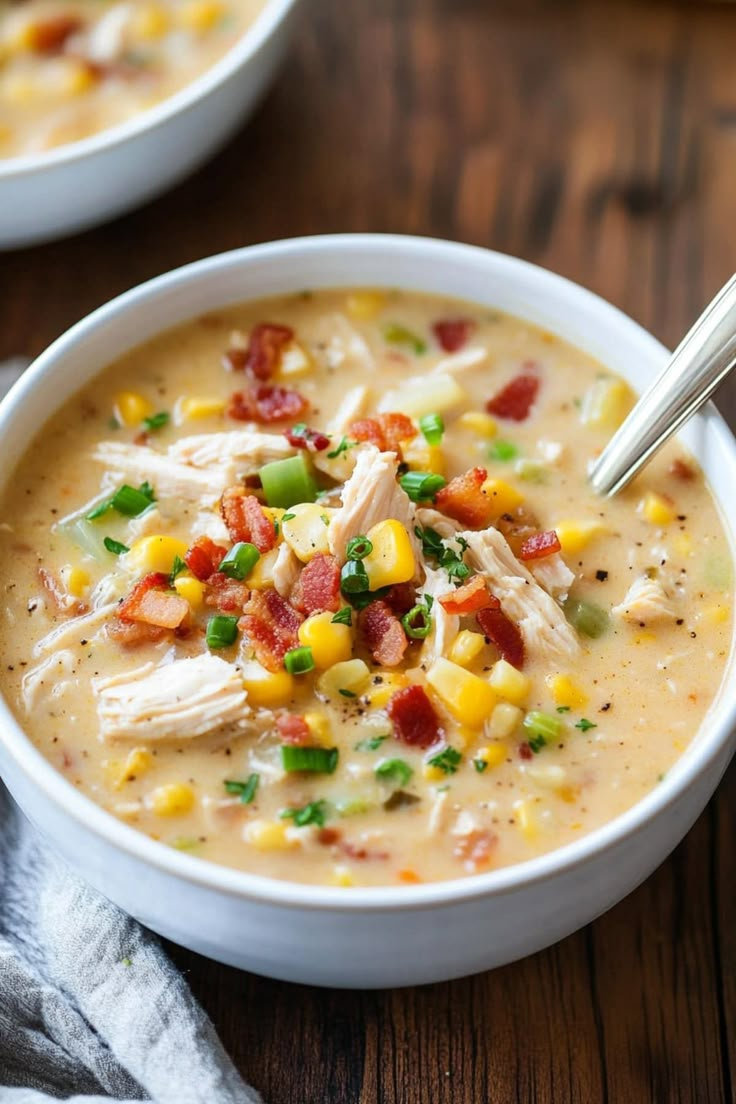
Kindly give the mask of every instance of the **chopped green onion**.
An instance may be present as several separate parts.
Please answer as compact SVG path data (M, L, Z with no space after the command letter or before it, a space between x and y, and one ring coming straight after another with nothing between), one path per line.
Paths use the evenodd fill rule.
M486 760L480 759L473 759L473 765L477 773L483 773L487 768L488 764Z
M169 581L172 586L174 581L187 567L186 562L180 557L176 555L173 562L171 571L169 575Z
M585 732L597 727L597 724L593 722L586 718L581 718L574 726L575 728Z
M87 516L87 520L94 520L102 516L111 508L128 517L138 516L148 509L155 500L154 493L149 483L145 482L137 489L126 484L122 485L111 497L98 504Z
M421 355L425 353L427 349L427 343L417 335L403 325L396 323L391 323L384 328L384 339L391 344L410 345L416 355Z
M365 535L357 535L348 541L346 549L346 555L347 559L357 561L362 560L373 551L373 544Z
M285 771L290 772L301 772L324 773L332 774L335 770L338 762L339 752L337 748L328 748L285 744L280 747L282 764Z
M401 787L407 784L413 773L413 769L404 759L397 758L382 761L377 765L374 772L376 777L379 781L388 782Z
M568 598L563 604L563 609L568 620L578 632L593 639L597 639L606 632L610 624L610 619L608 613L600 607L592 603L580 599Z
M316 501L317 488L303 452L296 456L271 462L263 466L258 472L268 505L273 507L288 508L300 503Z
M282 515L282 522L288 521L294 519L297 515L292 512L287 512Z
M258 773L252 773L245 782L234 780L225 780L224 785L226 792L231 795L240 797L241 803L246 805L251 803L254 799L259 783L260 777Z
M360 751L374 751L379 749L381 745L388 737L385 735L380 735L378 736L370 737L357 742L354 746L354 749Z
M344 434L339 443L335 449L327 452L327 458L333 459L352 448L356 447L359 442L348 439Z
M562 728L562 722L557 716L540 711L531 711L524 716L523 727L529 738L528 742L531 749L535 754L539 752L543 746L559 739Z
M330 808L325 800L319 800L300 807L292 807L282 810L279 815L283 819L292 819L297 827L303 827L312 825L323 827Z
M123 543L106 536L103 542L106 549L110 552L116 555L121 555L130 551L129 547Z
M346 595L350 595L363 594L369 591L369 579L365 568L361 560L348 560L342 567L340 575L340 587L342 592Z
M372 803L365 799L361 798L356 798L349 800L343 800L335 802L335 807L340 817L347 817L364 814L369 811L374 807Z
M460 581L468 577L471 573L470 567L464 563L460 554L454 549L445 546L439 533L430 527L423 528L416 526L414 530L416 536L420 540L425 557L437 560L440 566L446 570L450 579L456 579ZM467 544L459 536L456 540L464 551Z
M488 458L494 460L501 462L509 462L517 457L519 453L517 446L508 441L497 439L490 444L488 450Z
M419 427L428 445L433 446L439 446L442 440L445 427L441 415L437 413L432 413L422 416L419 420Z
M559 706L555 709L558 714L562 714L570 712L571 708L570 706Z
M238 630L238 618L234 616L216 615L208 621L206 629L206 642L209 648L222 648L231 646L237 640Z
M547 741L543 735L540 734L532 737L528 740L528 746L534 754L538 754L547 743Z
M401 623L407 636L413 639L424 639L429 635L432 625L432 617L426 605L422 604L417 604L407 613L401 619Z
M437 767L445 773L450 774L455 773L462 759L462 754L455 749L448 746L439 753L428 760L429 765Z
M338 611L331 619L331 623L343 624L350 626L352 625L352 611L350 606L345 606Z
M350 602L353 609L359 612L364 609L374 601L383 597L391 590L390 585L372 592L368 591L360 593L350 593L346 595Z
M402 488L413 502L418 502L428 500L433 500L436 495L446 484L444 477L436 473L415 471L410 471L400 477L399 482Z
M338 691L339 694L347 698L356 698L358 694L346 688L340 688Z
M315 665L311 646L301 646L288 650L284 657L284 665L286 669L290 674L295 675L305 674L314 669Z
M169 423L170 419L170 414L164 410L141 420L146 430L151 431L156 431Z
M261 554L253 544L246 542L237 542L219 564L218 571L233 579L242 580L251 572L260 558Z

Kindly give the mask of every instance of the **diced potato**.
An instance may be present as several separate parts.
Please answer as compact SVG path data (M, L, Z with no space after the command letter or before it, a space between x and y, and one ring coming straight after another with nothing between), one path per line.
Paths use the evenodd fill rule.
M667 497L649 490L639 504L638 510L641 514L650 524L661 527L670 524L676 516L676 509L673 503Z
M333 613L329 612L322 612L310 616L299 626L298 635L300 643L311 648L315 666L321 669L327 669L335 664L351 659L353 640L351 626L332 622Z
M271 821L263 819L255 819L246 824L243 833L244 839L256 849L264 851L289 850L299 846L299 842L288 834L287 825L280 821Z
M481 488L492 502L494 511L499 515L511 512L524 502L524 495L516 488L504 480L493 478L487 478Z
M130 548L129 552L122 557L120 562L125 569L136 574L140 574L152 572L171 573L176 556L183 559L188 549L187 542L165 535L152 535L138 539Z
M564 784L566 777L566 772L564 768L559 765L541 762L535 760L525 767L525 772L527 776L533 779L537 784L546 788L555 790L559 787Z
M278 374L282 377L292 377L306 374L313 370L313 363L307 352L299 343L294 341L283 351L280 360Z
M174 421L178 424L188 420L199 420L223 414L225 410L225 401L217 396L208 396L203 395L183 397L176 402L174 410Z
M174 581L174 588L180 597L184 598L193 609L198 609L203 605L204 599L204 584L192 576L186 575L179 575Z
M488 681L493 690L502 698L515 705L519 706L524 704L528 696L531 685L530 680L520 671L505 660L501 659L495 663Z
M247 578L247 583L250 588L258 590L266 589L273 586L273 572L276 560L279 554L279 549L276 547L263 554L257 562Z
M597 520L577 520L563 519L555 524L554 528L560 542L562 552L573 555L578 553L588 546L595 537L607 532L607 527Z
M421 438L416 438L420 443L402 448L402 456L404 461L408 466L410 470L423 471L430 471L441 475L445 475L445 461L442 448L438 446L431 446L421 443Z
M498 767L505 761L508 756L508 750L507 745L500 743L496 743L486 746L480 747L474 757L486 763L487 767L492 769ZM500 705L495 708L500 708Z
M508 702L500 702L495 707L485 731L492 739L506 739L510 737L517 731L523 720L523 711L518 707Z
M366 695L366 700L369 706L378 709L385 707L393 694L398 690L404 688L409 684L409 680L403 673L392 671L374 670L371 674L371 688ZM376 685L375 680L378 675L382 681Z
M546 682L551 691L554 702L558 706L573 709L579 709L585 707L590 699L570 675L557 674L546 677Z
M491 714L496 703L496 695L486 680L439 656L426 673L427 682L450 712L460 721L472 728L480 728Z
M497 435L497 424L495 420L491 415L481 411L469 411L464 413L458 418L457 423L461 427L482 437L489 439Z
M485 645L485 639L482 634L466 629L459 632L450 649L448 657L450 661L462 667L468 667L481 652Z
M416 565L410 538L404 526L396 519L386 519L373 526L366 535L373 546L372 550L363 560L372 591L388 586L409 581L414 576Z
M244 688L247 692L248 704L257 707L272 708L286 705L291 698L294 690L293 676L285 670L271 673L255 660L249 660L242 665L242 679Z
M366 291L353 293L346 298L346 309L349 316L356 321L372 321L384 309L386 297L383 292Z
M628 385L621 379L597 379L585 394L582 401L580 416L581 423L589 426L614 430L618 428L634 405L634 395Z
M152 403L142 395L134 392L119 392L115 399L114 414L118 421L126 426L132 427L140 425L144 418L151 416L155 412Z
M454 377L448 374L439 374L409 378L398 387L385 393L379 404L379 412L400 411L409 416L416 419L428 413L442 413L467 401L467 395Z
M89 574L84 568L73 565L66 565L61 568L60 575L61 580L68 594L74 597L80 598L86 593L91 581Z
M282 515L281 528L283 538L302 562L307 563L319 553L329 554L328 533L328 524L334 510L323 506L318 503L302 503L291 508Z
M195 803L195 796L192 787L185 783L169 783L155 788L150 796L150 806L155 815L163 817L172 817L185 815L191 811Z
M370 673L368 666L361 659L353 659L337 663L326 670L318 679L317 688L320 693L338 700L342 697L357 697L368 688Z

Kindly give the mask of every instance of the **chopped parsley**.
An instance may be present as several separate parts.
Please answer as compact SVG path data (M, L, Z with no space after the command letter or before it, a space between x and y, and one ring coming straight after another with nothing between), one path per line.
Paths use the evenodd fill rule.
M344 435L343 435L338 445L332 450L327 453L327 458L333 459L338 457L350 449L357 446L358 442L349 439Z
M438 768L447 774L451 774L455 773L462 759L462 754L455 749L448 746L439 753L428 760L429 765L433 766Z
M313 825L323 827L329 811L329 807L326 801L321 799L299 807L291 807L283 809L279 814L282 819L292 819L297 827L303 827Z
M187 567L186 562L180 557L177 554L174 559L169 577L169 581L172 586L174 581Z
M462 556L456 549L446 546L438 532L430 527L423 528L416 526L414 531L416 536L420 540L425 557L435 560L440 566L445 569L450 579L460 581L465 580L471 573L470 567L464 563ZM462 537L456 537L455 541L460 547L463 554L467 547L467 542Z
M167 411L162 411L146 417L141 421L147 431L152 432L156 431L166 426L170 420L170 415Z
M246 781L228 780L224 780L224 786L227 793L234 796L239 796L241 803L246 805L251 803L254 799L259 785L260 777L258 773L252 773Z
M481 759L473 759L473 765L477 773L483 773L487 768L488 764L485 760Z
M593 722L586 718L581 718L574 726L575 728L585 732L597 727L597 724Z
M570 712L571 706L559 706L555 709L557 713L562 714Z
M374 772L376 777L379 781L388 782L400 787L406 786L413 774L413 769L404 759L397 758L382 761L377 765Z
M354 746L354 750L361 751L374 751L380 748L381 744L388 738L386 734L373 737L367 738L357 742Z
M116 555L121 555L130 551L129 547L123 543L108 537L104 537L103 543L106 549L110 552Z
M352 699L357 697L356 693L348 689L344 688L340 688L338 692L341 695L347 698L351 698Z
M338 611L331 619L331 623L342 624L349 626L352 626L352 610L350 606L345 606Z
M547 743L547 741L543 735L539 734L529 738L528 745L531 750L534 754L538 754Z

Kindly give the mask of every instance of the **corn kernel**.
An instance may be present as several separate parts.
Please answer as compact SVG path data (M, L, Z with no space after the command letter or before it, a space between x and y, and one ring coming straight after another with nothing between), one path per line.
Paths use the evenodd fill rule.
M437 782L445 780L446 775L442 768L438 766L428 763L424 763L422 769L422 773L424 780L431 782Z
M179 399L175 405L175 413L174 418L177 425L183 421L203 419L223 414L225 410L225 401L215 396L191 396Z
M477 740L478 734L477 729L473 729L461 725L454 730L453 735L453 744L459 752L464 752Z
M462 667L468 667L478 657L485 645L485 640L482 634L469 630L461 630L456 637L447 655L450 661Z
M681 557L686 558L694 554L695 548L693 538L689 532L678 532L673 539L673 547L676 554Z
M426 674L427 681L450 712L463 723L473 728L479 728L490 715L496 703L496 696L488 682L440 656Z
M150 803L153 813L158 816L169 817L185 815L191 811L195 802L195 796L191 786L185 783L170 783L155 788L150 796Z
M248 576L247 582L249 587L256 590L263 590L273 586L273 571L279 552L279 548L274 548L261 555L261 556Z
M411 470L428 471L441 475L445 475L445 459L441 447L419 444L402 448L402 458Z
M97 83L95 73L92 67L72 58L64 58L58 74L58 90L61 95L72 97L82 95Z
M352 631L348 625L332 622L333 613L323 612L310 616L299 626L298 635L300 644L311 647L315 666L321 669L331 668L334 664L349 660L352 654Z
M319 678L317 684L318 691L327 696L335 698L357 696L367 689L370 677L370 672L366 663L358 658L337 663L325 671Z
M287 512L289 516L281 522L280 527L284 540L303 563L307 563L317 555L329 553L328 532L329 519L335 511L316 503L303 503L293 507Z
M135 39L149 41L160 38L167 33L170 25L169 14L162 5L154 3L140 5L131 18L131 34Z
M348 866L342 865L336 865L332 870L331 879L331 883L336 886L343 887L349 887L354 885L354 878L352 872Z
M514 803L514 809L516 822L520 830L527 840L533 840L537 838L539 831L537 819L531 803L528 799L523 799Z
M204 585L197 579L191 576L185 575L180 575L174 581L174 588L180 597L184 598L194 610L202 606L204 599Z
M143 395L132 392L121 392L116 397L114 407L114 414L118 421L126 426L139 426L143 419L155 413L152 404Z
M508 749L506 745L502 743L495 743L490 745L484 746L478 749L475 758L476 758L486 763L487 767L492 769L497 767L504 763L508 756Z
M643 632L638 634L634 637L633 642L636 645L644 645L656 643L657 639L656 635L650 632Z
M492 502L494 513L499 514L510 513L524 502L524 495L509 483L500 479L489 478L482 484L482 490Z
M497 432L497 424L494 418L489 414L478 411L467 411L458 418L457 422L459 426L480 436L489 439L495 436Z
M246 824L243 834L246 841L258 850L268 851L279 850L288 850L298 846L298 841L290 837L287 833L287 826L279 821L270 821L262 819L257 819Z
M373 526L366 535L372 544L372 550L363 560L371 591L411 580L416 570L414 554L410 538L404 525L396 519L386 519Z
M244 688L247 692L248 704L253 706L270 708L285 705L293 695L294 688L292 675L285 670L271 673L255 660L250 660L243 664L242 671L242 679Z
M529 679L520 671L505 660L501 659L494 664L488 681L493 690L502 698L516 705L523 705L529 693L531 684Z
M121 562L126 569L135 573L145 573L154 572L167 574L171 572L176 557L183 559L188 549L188 543L173 537L162 535L150 535L135 541Z
M487 735L494 739L506 739L513 735L520 725L523 718L523 711L518 707L507 702L501 702L496 705L486 728Z
M378 709L385 707L392 696L396 691L405 687L409 684L408 678L402 673L391 671L373 671L371 675L371 688L365 697L368 705ZM376 685L374 681L377 676L381 678L381 682Z
M313 362L304 348L298 342L291 342L283 352L280 359L278 372L279 376L288 377L303 375L313 370Z
M560 542L562 552L568 554L576 554L583 550L595 537L606 532L606 528L601 522L593 520L577 520L563 519L555 524L554 528Z
M353 319L359 321L371 321L384 309L386 297L383 292L355 292L348 296L346 302L346 309L349 316Z
M577 787L569 784L564 784L556 788L555 793L563 802L570 804L574 804L579 796L579 791Z
M67 593L74 597L80 598L85 594L90 583L90 577L87 571L80 567L72 565L65 565L60 572L60 576Z
M130 751L114 783L115 789L120 789L126 783L136 779L149 770L153 762L153 758L150 752L144 747L136 747Z
M727 607L718 605L714 605L703 610L701 616L704 621L711 625L724 624L729 620L729 611Z
M582 424L600 428L615 429L622 423L634 404L634 395L628 385L621 379L598 379L585 394L581 406L580 419Z
M181 25L187 30L199 33L211 30L225 15L224 5L215 0L190 0L178 10L178 18Z
M328 747L333 746L333 741L330 720L325 714L314 711L311 711L304 714L304 719L309 729L311 735L317 744Z
M650 491L645 495L638 508L643 517L652 525L663 526L670 524L676 516L676 511L673 503L666 496Z
M558 674L545 677L545 681L551 692L554 702L558 706L574 709L582 708L588 703L589 699L572 677L567 675Z

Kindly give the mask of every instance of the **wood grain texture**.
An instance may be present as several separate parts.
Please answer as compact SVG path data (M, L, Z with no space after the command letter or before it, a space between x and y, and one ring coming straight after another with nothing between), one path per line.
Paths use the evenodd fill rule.
M343 230L399 231L452 237L514 253L559 271L610 299L672 344L736 266L736 5L589 0L306 0L301 31L283 75L255 118L213 162L167 197L103 229L33 250L0 256L0 355L36 354L68 325L114 294L167 269L214 252L274 237ZM538 956L487 975L417 990L355 994L299 988L242 974L172 948L239 1066L270 1104L537 1104L726 1104L733 1101L736 1069L736 773L732 769L709 808L670 859L630 897L586 929ZM721 399L721 406L736 425L736 384Z

